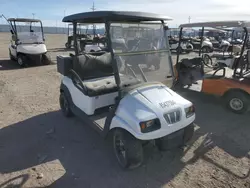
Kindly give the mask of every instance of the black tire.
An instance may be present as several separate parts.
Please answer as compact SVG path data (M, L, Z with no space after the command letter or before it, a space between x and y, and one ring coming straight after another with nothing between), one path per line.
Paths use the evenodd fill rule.
M60 105L62 111L64 116L67 117L72 117L73 115L72 110L71 112L69 101L67 97L64 92L61 92L60 95L59 99Z
M122 168L127 169L133 169L138 167L142 164L143 160L143 149L141 141L140 141L126 131L121 129L116 129L113 134L113 148L115 153L116 159L117 157L118 162Z
M233 112L239 114L243 114L248 111L249 107L250 99L249 95L245 93L242 91L230 91L225 97L225 104L228 109Z
M69 45L67 41L65 44L65 47L68 49L72 48L71 47L70 43Z
M49 56L47 54L43 54L42 57L42 64L46 65L50 65L51 64L51 60Z
M25 55L19 54L17 56L17 62L20 67L25 67L27 63L27 57L26 59Z

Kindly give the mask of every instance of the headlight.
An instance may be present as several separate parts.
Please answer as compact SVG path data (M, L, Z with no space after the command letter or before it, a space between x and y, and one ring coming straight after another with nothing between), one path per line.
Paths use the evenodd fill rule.
M143 122L140 123L141 132L144 133L146 133L154 131L160 129L161 126L160 123L159 119L155 119L151 120Z
M185 108L186 118L188 118L194 115L195 114L195 110L194 105L189 106L191 107Z

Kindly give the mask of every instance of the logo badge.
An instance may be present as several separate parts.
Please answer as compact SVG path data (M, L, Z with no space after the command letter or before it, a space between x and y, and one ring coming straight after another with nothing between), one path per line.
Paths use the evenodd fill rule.
M169 107L174 105L177 103L173 100L169 100L171 101L167 101L160 103L158 104L163 108Z

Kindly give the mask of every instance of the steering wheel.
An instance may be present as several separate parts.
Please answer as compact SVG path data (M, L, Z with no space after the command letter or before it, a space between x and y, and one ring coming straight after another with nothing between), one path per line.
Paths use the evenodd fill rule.
M74 85L77 86L78 86L79 89L85 91L87 91L85 86L84 86L80 77L72 68L70 71L71 75L71 79Z
M213 63L212 59L208 54L204 54L202 58L203 64L208 67L211 68L213 68Z
M214 72L212 76L216 76L214 75L221 70L223 70L223 75L220 77L224 77L226 72L226 71L225 67L221 67L219 68Z

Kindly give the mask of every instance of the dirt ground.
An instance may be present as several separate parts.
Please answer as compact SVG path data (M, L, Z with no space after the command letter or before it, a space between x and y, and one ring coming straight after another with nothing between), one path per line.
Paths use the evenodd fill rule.
M145 148L145 160L143 166L135 170L125 171L119 167L113 154L109 142L102 139L96 132L76 118L65 119L59 109L58 99L59 95L60 76L56 71L56 65L30 67L21 69L13 62L9 61L8 52L9 34L0 33L0 188L15 187L35 188L50 187L67 188L80 187L88 188L96 187L109 188L113 187L126 188L155 188L159 187L170 188L204 188L209 187L250 188L250 151L250 114L242 115L232 114L222 107L219 100L215 98L188 92L180 93L196 105L197 117L195 122L197 126L194 137L184 152L177 150L166 152L160 152L154 147L150 145ZM46 35L47 45L53 61L57 54L68 53L63 50L66 37L62 35Z

